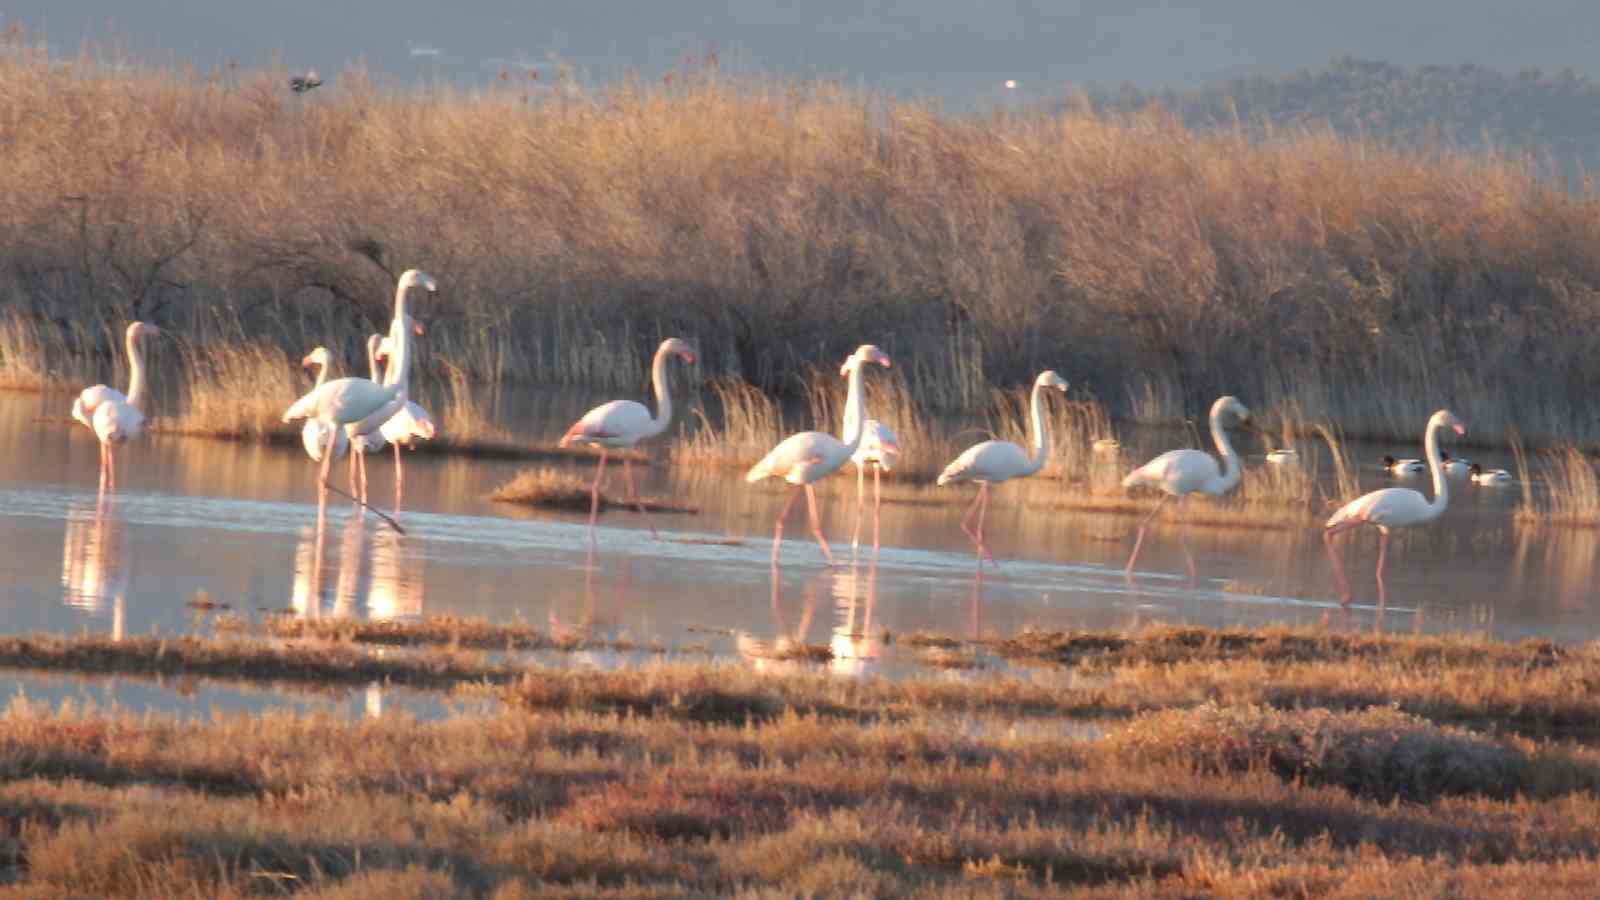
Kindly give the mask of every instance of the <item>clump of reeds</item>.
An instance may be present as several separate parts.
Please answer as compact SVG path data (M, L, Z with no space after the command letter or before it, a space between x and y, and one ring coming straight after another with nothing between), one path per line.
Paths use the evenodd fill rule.
M672 445L671 456L674 464L738 467L753 465L786 436L779 402L769 394L738 378L718 377L708 380L707 390L715 406L714 417L699 407L693 411L699 425Z
M568 469L544 466L524 469L511 479L495 488L488 496L493 501L518 504L543 508L588 512L593 502L592 481ZM695 509L658 498L640 497L636 503L628 503L608 493L603 488L599 502L599 510L603 512L613 508L636 509L642 506L645 511L667 513L693 513Z
M289 434L299 426L282 423L283 412L312 385L299 367L279 348L257 343L231 346L215 344L186 348L179 413L155 426L158 430L202 436L257 439L272 434Z
M1540 466L1545 487L1540 495L1533 494L1525 463L1519 453L1519 475L1525 484L1523 500L1516 510L1517 521L1524 524L1592 528L1600 528L1600 476L1593 461L1582 451L1572 446L1566 446L1544 454Z

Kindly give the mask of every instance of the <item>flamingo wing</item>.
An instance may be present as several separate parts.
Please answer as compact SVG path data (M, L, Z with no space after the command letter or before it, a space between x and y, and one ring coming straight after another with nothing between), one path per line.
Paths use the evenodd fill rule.
M1027 469L1029 462L1026 452L1015 443L999 440L989 440L970 447L945 468L937 480L938 485L967 481L999 483L1017 476Z
M1205 485L1221 477L1221 471L1215 459L1207 453L1191 449L1181 449L1166 452L1130 473L1122 482L1124 488L1140 486L1156 488L1173 495L1180 495L1202 490Z
M889 471L897 461L900 453L896 435L892 428L874 419L869 419L863 425L862 437L857 450L850 459L858 465L874 461L882 470Z
M1387 488L1371 492L1348 503L1335 512L1327 521L1324 527L1328 528L1347 523L1367 523L1385 528L1409 526L1432 518L1428 501L1420 492L1407 488Z
M430 440L435 436L436 430L432 419L425 409L413 401L408 401L395 415L385 422L380 430L387 442L408 445L417 440Z
M95 410L102 404L108 402L118 402L127 403L127 398L123 393L106 385L102 384L83 389L74 402L72 413L73 418L88 427L95 428L92 420Z
M331 443L334 458L339 459L347 454L349 447L349 440L344 430L314 419L306 422L302 429L302 440L308 456L314 461L321 462Z
M100 403L95 407L92 417L92 427L101 442L121 442L138 437L142 432L146 418L138 408L124 401L109 400Z
M612 448L631 447L647 433L652 421L650 412L643 404L629 400L618 400L603 404L592 409L570 428L562 438L560 445L564 447L574 443L600 445Z
M847 446L831 435L821 432L811 431L789 436L746 473L746 481L751 483L770 477L780 477L792 484L805 484L813 482L836 470L848 460Z

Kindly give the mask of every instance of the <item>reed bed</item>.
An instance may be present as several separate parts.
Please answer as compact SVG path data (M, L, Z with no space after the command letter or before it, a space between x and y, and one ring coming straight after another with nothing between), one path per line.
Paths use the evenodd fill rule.
M496 487L487 497L492 501L551 509L588 512L593 502L592 477L586 478L566 469L545 466L525 469L508 481ZM603 484L598 509L601 513L613 509L632 510L642 506L645 511L655 513L694 513L696 509L659 498L641 496L636 503L629 503L606 490ZM611 479L620 479L620 472L610 472Z
M926 411L975 410L990 402L989 387L1025 384L1047 366L1093 391L1117 419L1175 420L1229 391L1260 407L1290 403L1357 436L1410 437L1432 409L1448 404L1488 435L1518 424L1532 445L1600 437L1583 408L1599 367L1593 327L1600 203L1545 182L1519 161L1300 130L1254 139L1242 133L1194 132L1160 111L1118 116L1075 109L977 118L816 82L800 84L729 75L709 65L603 89L511 77L479 92L388 89L354 69L303 98L286 91L283 70L146 67L92 48L74 60L49 59L27 34L9 32L0 65L0 128L11 162L0 176L0 313L13 323L0 342L0 384L95 382L112 375L123 323L148 317L201 350L247 335L294 358L319 342L345 356L386 320L395 272L416 264L438 276L445 291L419 311L434 349L476 381L636 387L650 349L668 333L694 340L707 376L728 375L792 400L802 395L791 373L841 358L863 339L879 342L906 370L906 389ZM1536 346L1541 365L1516 365Z
M1600 476L1592 459L1576 447L1568 446L1545 453L1540 461L1541 476L1546 489L1537 496L1532 491L1533 479L1529 477L1528 467L1519 454L1519 474L1526 488L1515 514L1516 521L1521 525L1600 528Z
M7 828L0 868L18 896L241 897L281 893L330 898L856 894L879 896L1299 897L1589 895L1600 870L1600 747L1593 732L1541 738L1528 711L1547 701L1567 704L1573 722L1593 721L1592 699L1569 686L1597 671L1594 647L1295 629L1168 629L1016 635L1012 648L1097 677L1034 683L1013 674L956 682L939 673L898 681L760 673L740 664L653 664L624 672L507 667L470 654L392 649L445 638L488 645L532 630L443 620L347 631L334 645L256 648L235 640L6 639L0 664L12 669L35 655L92 662L87 671L182 671L180 661L280 658L291 675L297 660L366 659L397 669L405 659L457 659L460 671L425 688L500 699L497 711L423 723L393 712L358 722L323 714L270 713L180 720L68 704L56 710L19 698L0 714L0 818ZM970 642L930 637L925 644L952 658L970 651ZM352 645L365 639L391 650L380 657ZM1149 699L1113 710L1113 698ZM1479 704L1490 684L1503 699ZM269 677L253 663L241 676Z

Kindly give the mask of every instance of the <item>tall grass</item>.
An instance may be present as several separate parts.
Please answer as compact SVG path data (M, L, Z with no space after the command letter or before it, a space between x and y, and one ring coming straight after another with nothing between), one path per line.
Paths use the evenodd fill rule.
M1538 498L1530 491L1525 491L1523 500L1516 513L1517 520L1524 524L1536 524L1600 528L1600 476L1593 461L1577 447L1569 446L1546 452L1541 460L1541 473L1547 489ZM1530 480L1523 474L1525 483ZM1519 462L1519 470L1525 466Z
M1600 203L1542 182L1522 162L1292 130L1266 138L1192 132L1159 111L1119 117L1074 110L979 119L820 83L782 83L705 69L598 90L511 78L478 92L390 90L351 70L303 98L286 91L281 70L197 70L102 65L95 51L61 66L13 31L0 64L0 135L9 150L0 181L0 310L31 326L0 342L0 382L83 377L47 349L59 342L103 378L123 322L147 317L203 346L244 334L294 355L332 335L342 351L386 320L393 273L415 264L439 276L445 292L418 307L437 349L475 379L635 387L648 352L667 333L693 337L708 375L726 374L793 396L792 372L875 340L907 368L907 390L928 410L981 408L991 385L1019 385L1052 365L1105 400L1112 415L1175 418L1228 391L1261 406L1296 401L1308 417L1338 420L1351 435L1411 436L1431 410L1447 404L1490 435L1516 423L1535 444L1600 437L1600 425L1580 412L1600 370L1600 268L1590 250L1600 237Z
M773 397L741 379L724 376L709 380L705 388L716 408L714 418L698 406L693 413L699 425L672 445L672 458L675 463L711 466L743 467L753 464L779 443L786 434L781 408Z

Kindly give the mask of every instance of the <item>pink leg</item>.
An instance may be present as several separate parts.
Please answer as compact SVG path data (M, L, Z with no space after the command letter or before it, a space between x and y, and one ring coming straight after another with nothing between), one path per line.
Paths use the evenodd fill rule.
M776 517L771 561L774 568L778 565L784 522L800 493L800 486L796 485L791 489L789 497Z
M981 547L981 540L977 533L971 528L970 523L973 518L978 512L984 497L984 486L980 486L980 491L975 497L967 512L963 516L960 522L960 527L976 547Z
M857 464L857 504L851 545L853 555L858 548L864 510L864 464Z
M333 453L325 453L319 477L318 509L319 525L325 518L330 482L331 469Z
M401 454L401 448L398 442L394 446L395 468L395 517L400 516L403 494L403 468Z
M591 514L589 520L590 535L592 540L600 502L600 492L604 470L608 456L608 450L602 446L600 457L591 489Z
M881 467L874 466L874 520L873 549L875 554L880 547L880 522L881 500Z
M808 503L810 521L814 535L829 567L833 567L835 564L828 545L822 531L813 485L807 483L805 487Z
M984 483L980 489L979 498L981 502L978 509L978 516L976 532L976 538L980 560L987 558L991 565L998 566L984 541L984 524L989 503L989 483Z
M1380 528L1380 549L1376 569L1376 577L1379 594L1379 609L1380 615L1386 607L1386 587L1384 579L1384 573L1389 535L1389 530Z
M1149 525L1173 495L1164 495L1159 503L1141 521L1138 528L1135 546L1125 566L1125 575L1131 576Z
M1192 589L1197 583L1197 567L1189 545L1189 528L1188 523L1186 519L1181 522L1180 535L1180 545L1185 556L1189 578L1188 585ZM1185 504L1186 496L1179 498L1177 505L1178 514L1181 518Z
M1347 522L1325 529L1324 534L1324 542L1341 599L1341 605L1347 608L1353 602L1353 595L1342 567L1342 562L1334 547L1333 540L1337 535L1362 523Z
M115 444L107 444L108 462L108 471L110 488L114 492L117 486L116 477Z
M631 472L631 466L629 458L624 456L624 472L627 491L629 501L634 503L642 516L648 516L647 511L637 492ZM660 539L656 529L650 520L646 517L646 522L650 529L653 539Z

